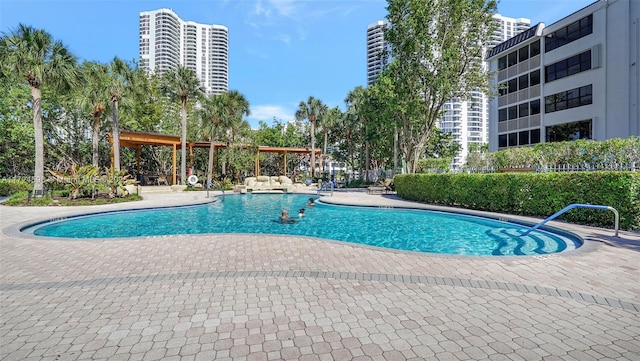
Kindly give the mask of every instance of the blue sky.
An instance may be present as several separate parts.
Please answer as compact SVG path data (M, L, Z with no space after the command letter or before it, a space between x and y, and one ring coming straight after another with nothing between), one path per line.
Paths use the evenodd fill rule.
M47 30L54 38L61 40L81 59L108 62L116 56L128 60L138 60L138 24L140 12L170 7L182 20L208 24L221 24L229 28L229 88L244 93L251 106L251 114L248 118L254 128L260 119L271 125L274 118L285 121L292 120L298 104L312 95L332 107L339 106L344 109L344 97L358 85L366 86L366 30L368 25L386 17L386 0L187 0L179 1L135 0L0 0L0 32L12 31L20 23ZM498 13L513 18L523 17L531 19L532 24L543 22L548 25L594 2L596 0L500 0Z

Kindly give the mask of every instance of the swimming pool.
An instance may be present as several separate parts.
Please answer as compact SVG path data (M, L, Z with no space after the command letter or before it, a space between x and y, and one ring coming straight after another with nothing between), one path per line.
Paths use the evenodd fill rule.
M196 206L116 212L83 216L42 223L24 228L23 231L39 236L74 238L112 238L191 234L228 233L284 234L315 237L400 250L461 255L532 255L554 253L574 249L582 243L576 238L544 231L536 231L525 237L518 236L528 227L517 224L477 217L432 211L405 209L392 209L328 205L319 202L313 207L306 206L309 195L270 194L250 195L252 194L228 196L222 201ZM282 209L287 209L297 223L283 224L277 221ZM296 217L300 208L305 208L305 216L301 218Z

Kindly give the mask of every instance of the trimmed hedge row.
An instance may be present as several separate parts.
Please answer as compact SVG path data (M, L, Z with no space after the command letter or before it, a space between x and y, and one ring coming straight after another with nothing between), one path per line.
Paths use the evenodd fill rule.
M640 172L599 171L594 172L522 173L478 174L415 174L395 175L394 182L397 194L404 199L434 204L487 211L545 218L571 204L576 203L611 206L618 210L620 217L620 228L628 230L640 230ZM613 228L614 218L612 212L588 209L573 209L557 218L572 223Z

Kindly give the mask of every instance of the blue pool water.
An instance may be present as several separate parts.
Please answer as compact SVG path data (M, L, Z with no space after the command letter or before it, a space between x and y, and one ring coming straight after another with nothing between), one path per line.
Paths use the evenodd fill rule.
M197 206L109 213L72 218L33 226L24 230L39 236L74 238L110 238L152 236L182 234L231 233L281 234L308 236L402 250L447 254L470 255L529 255L553 253L574 249L580 245L579 240L543 231L536 231L525 237L518 236L527 228L525 226L476 217L420 210L391 209L326 205L319 202L313 207L305 206L309 196L299 195L262 194L229 196L218 202ZM282 209L288 209L291 218L297 219L299 208L305 208L305 215L295 224L282 224L277 221Z

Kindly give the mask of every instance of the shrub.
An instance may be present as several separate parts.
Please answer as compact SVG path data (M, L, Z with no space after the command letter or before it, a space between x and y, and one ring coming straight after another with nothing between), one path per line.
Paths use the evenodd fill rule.
M0 179L0 196L9 196L18 192L31 190L33 188L33 184L23 179L17 178L10 178L6 179Z
M545 218L567 206L576 203L611 206L620 212L620 229L636 230L640 229L640 173L634 172L599 171L593 172L527 173L478 174L426 174L398 175L393 179L399 196L406 199L435 204L480 210ZM574 223L605 227L613 227L614 217L610 212L588 209L574 209L562 215L559 219Z

